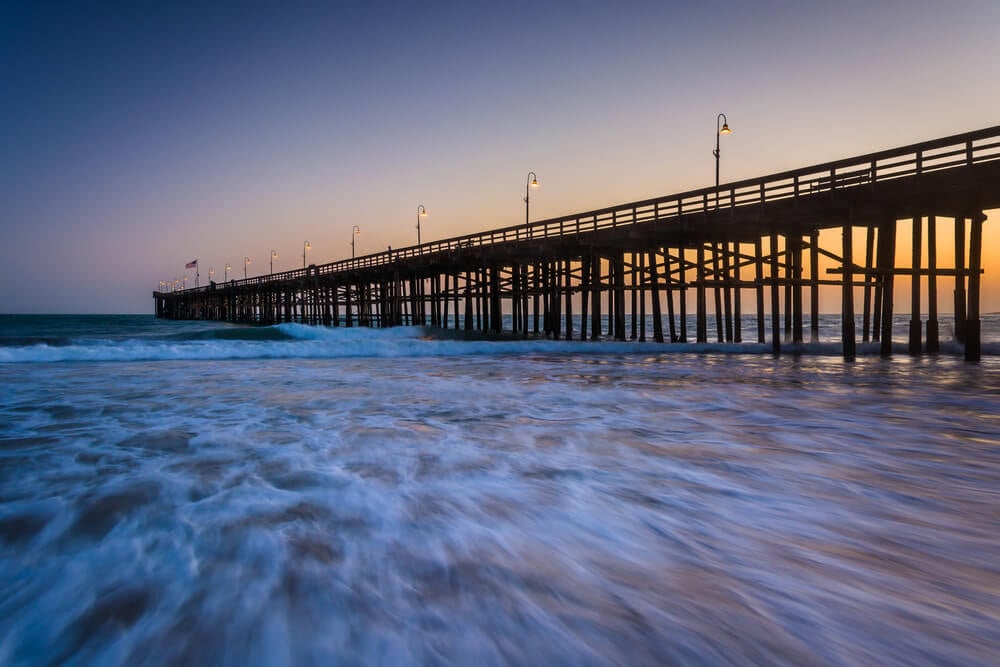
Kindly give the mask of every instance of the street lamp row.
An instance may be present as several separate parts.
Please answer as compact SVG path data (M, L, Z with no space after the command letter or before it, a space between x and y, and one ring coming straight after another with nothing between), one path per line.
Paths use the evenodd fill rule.
M728 124L728 119L724 113L720 113L717 117L716 146L713 152L715 160L715 207L718 209L720 176L720 136L733 133ZM525 205L525 225L530 224L530 189L540 187L535 172L530 171L527 177L524 201ZM416 225L418 246L422 245L420 221L428 215L425 205L421 204L417 208L417 216ZM352 259L356 258L356 238L362 234L358 225L353 225L351 239ZM312 249L308 239L303 246L303 268L306 268L307 252ZM161 290L171 286L176 289L179 282L175 279L172 283L168 281L160 281ZM270 273L273 274L273 260L279 255L272 249L270 255ZM244 261L244 278L247 279L247 268L252 260L247 256ZM228 281L228 273L232 266L228 262L225 266L224 280ZM214 274L214 269L210 267L209 271L210 279ZM187 276L184 276L184 285L186 286Z
M273 265L273 260L278 257L278 253L273 248L270 252L270 273L274 274ZM249 256L245 256L244 261L244 278L246 279L248 276L247 268L253 262ZM232 268L231 264L226 263L224 269L224 281L228 282L228 273ZM305 267L306 250L311 250L311 246L307 240L304 245L303 256L303 266ZM214 268L209 269L210 280L214 276L215 272Z
M425 205L421 204L417 208L417 223L416 227L418 236L418 246L422 244L421 237L420 219L427 216L427 211ZM356 258L356 238L361 235L361 231L358 225L353 225L352 230L351 246L352 252L352 259ZM303 246L303 268L306 268L307 256L307 252L312 249L311 245L307 239ZM278 255L276 251L272 249L270 255L270 272L273 276L273 261ZM248 278L247 269L251 262L251 258L245 255L244 264L244 278ZM231 270L231 265L227 263L225 266L224 281L228 281L228 271ZM539 182L535 179L528 183L530 187L537 187ZM165 286L169 286L169 282L165 281L161 281L161 288ZM214 274L214 269L210 269L210 279ZM533 171L528 177L534 177ZM525 201L527 206L528 200L526 196ZM187 280L186 275L184 280Z

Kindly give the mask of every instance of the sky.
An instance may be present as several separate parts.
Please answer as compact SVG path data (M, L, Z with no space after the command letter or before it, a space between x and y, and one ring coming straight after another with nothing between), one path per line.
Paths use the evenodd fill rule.
M724 138L720 168L724 183L996 125L1000 120L1000 4L994 0L842 2L508 2L78 3L6 2L0 8L0 313L151 313L158 281L196 277L183 265L197 257L203 284L214 267L219 278L227 261L241 277L244 257L251 257L250 276L267 271L272 249L275 272L301 266L303 243L310 242L309 264L349 258L352 226L359 225L358 255L416 244L416 207L426 206L420 234L425 242L520 223L527 173L536 172L540 186L531 195L531 219L536 220L712 185L717 113L725 113L734 133ZM1000 213L994 210L985 226L984 312L1000 311Z

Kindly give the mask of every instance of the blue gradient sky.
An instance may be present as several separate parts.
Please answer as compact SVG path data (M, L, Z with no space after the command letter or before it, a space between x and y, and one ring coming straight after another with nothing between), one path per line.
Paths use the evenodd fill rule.
M748 177L994 125L1000 120L999 2L886 2L515 3L302 3L293 8L254 2L211 7L168 2L160 6L26 3L0 8L0 312L150 312L157 281L184 276L184 262L200 258L202 279L228 262L242 274L242 257L251 256L251 275L266 270L270 249L278 251L275 271L300 266L303 240L312 242L311 263L350 256L351 227L360 225L359 254L414 244L415 207L423 202L430 214L422 223L424 241L520 222L526 173L534 169L542 186L532 193L532 220L711 184L716 113L726 112L735 133L723 139L722 180ZM989 273L983 308L1000 309ZM994 247L993 222L987 222L987 248Z

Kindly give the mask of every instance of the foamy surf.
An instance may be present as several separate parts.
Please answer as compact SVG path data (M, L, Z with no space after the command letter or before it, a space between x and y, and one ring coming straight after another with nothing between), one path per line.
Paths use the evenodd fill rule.
M1000 648L996 523L988 510L1000 479L1000 389L995 358L976 365L953 358L861 358L854 365L824 356L722 355L707 349L696 354L475 354L396 358L204 360L0 366L0 664L200 665L453 664L744 664L930 664L987 665ZM286 327L290 345L350 346L350 339L379 341L382 349L453 344L479 350L506 343L421 340L421 330L336 332ZM654 350L656 344L572 344L568 348ZM533 341L564 351L565 341Z
M7 344L0 347L0 363L110 362L281 359L397 358L531 355L670 355L682 353L760 355L773 353L771 343L677 343L559 340L540 338L512 339L487 339L482 336L465 336L464 332L417 327L382 329L308 326L294 323L285 323L269 327L217 327L170 333L161 337L146 336L131 338L67 338L59 343ZM781 344L782 354L834 356L842 354L841 345L835 342ZM878 343L858 343L858 355L877 355L881 351ZM943 341L941 354L960 355L963 349L958 343ZM1000 355L1000 344L988 342L983 344L983 355ZM906 353L905 342L894 341L894 352Z

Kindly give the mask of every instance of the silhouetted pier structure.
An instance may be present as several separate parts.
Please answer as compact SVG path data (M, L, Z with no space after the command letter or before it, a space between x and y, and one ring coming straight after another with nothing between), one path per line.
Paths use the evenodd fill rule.
M883 355L891 354L894 277L912 277L909 335L910 354L939 351L938 302L940 283L953 288L956 338L964 344L967 360L980 359L980 295L984 210L1000 207L1000 125L991 128L762 177L434 242L301 269L179 291L154 293L157 317L266 324L297 322L316 325L381 327L415 324L496 334L592 339L606 335L615 339L708 342L711 319L717 341L741 343L744 304L752 300L757 340L780 352L783 343L805 341L804 312L809 312L809 340L818 340L820 289L840 291L843 357L854 358L857 342L856 313L861 310L861 342L878 341ZM901 221L908 224L913 249L908 261L897 262L897 231ZM955 253L937 254L938 230L954 235ZM695 331L688 331L688 294L694 293ZM921 320L921 281L927 286L926 323ZM647 314L652 315L652 332L646 330Z

